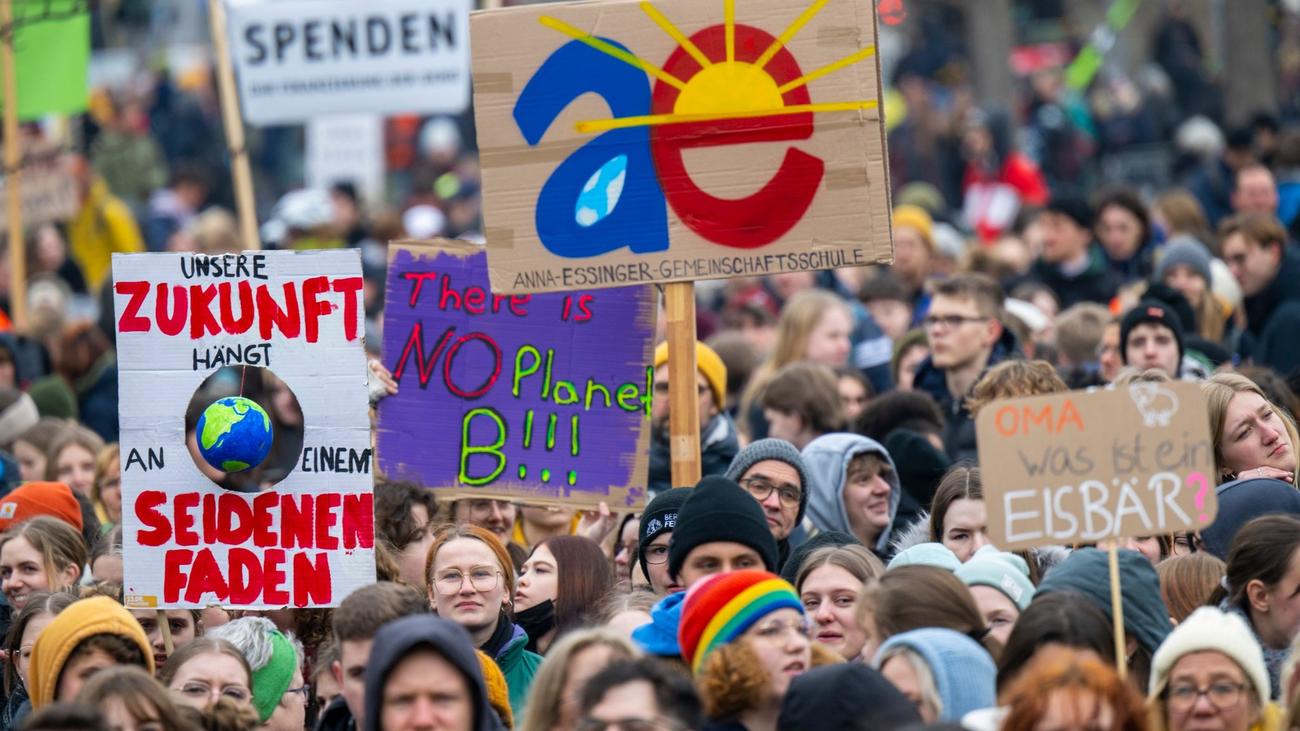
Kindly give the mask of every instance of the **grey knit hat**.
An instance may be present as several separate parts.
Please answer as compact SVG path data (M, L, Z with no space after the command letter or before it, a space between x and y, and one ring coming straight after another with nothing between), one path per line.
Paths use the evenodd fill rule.
M1189 266L1194 272L1203 278L1207 285L1211 282L1211 255L1203 243L1191 236L1179 234L1171 238L1164 248L1154 274L1155 281L1162 283L1173 266L1181 264Z
M797 523L803 520L808 499L809 487L809 478L800 451L787 441L774 438L766 438L754 442L738 452L725 473L726 478L736 482L752 467L759 462L770 460L786 463L795 469L800 478L800 501L797 518Z

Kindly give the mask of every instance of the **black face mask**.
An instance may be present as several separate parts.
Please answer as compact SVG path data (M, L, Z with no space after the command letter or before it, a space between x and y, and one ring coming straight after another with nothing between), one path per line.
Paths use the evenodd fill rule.
M538 641L556 626L555 609L553 600L547 600L528 609L517 612L514 618L515 624L522 628L527 634L529 638L527 649L535 652Z

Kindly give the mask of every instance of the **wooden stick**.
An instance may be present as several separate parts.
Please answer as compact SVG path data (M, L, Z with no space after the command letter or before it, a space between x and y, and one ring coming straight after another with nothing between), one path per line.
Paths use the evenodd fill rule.
M4 108L3 113L4 156L10 276L10 314L14 329L20 332L24 330L26 323L26 251L22 215L21 190L21 155L19 131L12 0L0 0L0 32L5 33L0 48L0 63L3 67Z
M166 654L170 657L174 650L174 643L167 615L165 610L157 609L157 619L164 643L164 647Z
M675 282L664 285L668 351L671 481L673 487L694 487L701 478L700 432L697 384L695 305L693 282Z
M1110 542L1108 552L1112 610L1113 630L1114 634L1117 672L1121 679L1127 679L1127 645L1124 626L1123 616L1122 593L1118 559L1118 540Z
M243 123L227 38L227 22L223 0L210 0L208 4L210 13L210 24L216 59L216 69L223 125L231 161L236 203L242 246L246 249L261 249L261 244L258 229L252 177L249 164Z

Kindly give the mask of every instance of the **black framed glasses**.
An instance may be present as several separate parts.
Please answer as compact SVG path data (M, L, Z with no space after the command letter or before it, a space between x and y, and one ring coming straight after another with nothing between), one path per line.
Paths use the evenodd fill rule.
M803 492L797 487L790 484L777 484L762 476L755 476L740 480L740 484L748 490L752 496L760 502L764 501L776 490L780 503L785 507L798 507Z
M657 719L649 719L634 717L612 720L606 720L587 717L580 720L576 726L576 731L683 731L683 727L670 721Z
M991 318L980 316L948 315L935 315L931 314L926 316L922 322L924 328L929 329L934 329L942 325L945 329L953 329L969 322L984 322Z
M1188 683L1170 686L1167 692L1168 701L1171 709L1182 712L1191 709L1203 694L1212 705L1219 709L1226 709L1234 707L1241 699L1244 692L1248 686L1243 683L1236 683L1225 681L1217 681L1204 688Z

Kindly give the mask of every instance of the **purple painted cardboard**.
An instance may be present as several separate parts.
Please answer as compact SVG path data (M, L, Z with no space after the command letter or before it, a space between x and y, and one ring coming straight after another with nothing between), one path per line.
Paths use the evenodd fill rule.
M652 353L656 311L653 290L647 286L535 295L492 295L485 248L461 242L395 242L389 250L382 360L398 382L398 393L380 401L377 450L380 473L389 479L413 481L436 490L443 498L497 498L589 509L606 500L613 510L639 509L644 503L648 467Z

